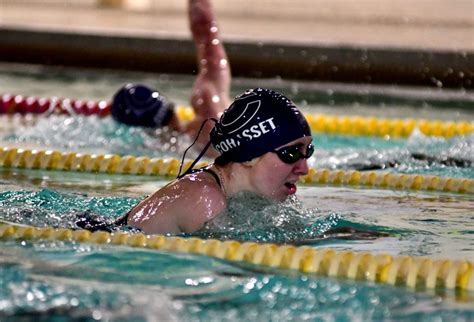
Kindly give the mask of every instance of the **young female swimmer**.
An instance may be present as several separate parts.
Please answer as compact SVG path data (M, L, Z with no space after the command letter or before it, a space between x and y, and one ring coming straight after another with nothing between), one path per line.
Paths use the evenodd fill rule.
M115 120L128 125L155 128L167 126L184 133L194 135L204 120L210 117L217 118L230 103L229 95L231 78L231 72L224 46L219 36L216 19L209 0L188 0L188 15L190 27L197 53L198 74L194 83L191 96L191 104L196 115L195 119L188 124L182 124L174 112L174 104L157 91L141 84L128 84L123 87L115 94L112 102L111 113ZM209 133L211 129L211 124L206 124L205 133Z
M282 201L297 191L296 184L300 176L307 174L308 170L307 160L313 153L312 139L309 126L303 115L291 101L283 95L268 89L257 88L249 90L238 96L213 127L210 136L210 143L220 154L212 165L202 169L194 169L188 171L134 207L126 216L119 219L118 224L126 224L140 229L147 233L192 233L203 227L205 223L213 219L225 210L228 197L245 190L276 201Z

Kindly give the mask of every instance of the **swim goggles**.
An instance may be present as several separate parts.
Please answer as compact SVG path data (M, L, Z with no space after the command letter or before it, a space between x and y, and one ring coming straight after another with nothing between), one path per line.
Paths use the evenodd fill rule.
M271 152L278 154L277 155L281 161L287 164L291 164L295 163L301 159L308 159L314 152L314 147L311 143L307 146L305 154L301 151L302 144L297 144L295 145L287 146Z

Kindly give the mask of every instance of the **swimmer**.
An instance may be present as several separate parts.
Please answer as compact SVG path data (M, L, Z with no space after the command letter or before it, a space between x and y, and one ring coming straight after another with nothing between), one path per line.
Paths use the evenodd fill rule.
M129 125L156 128L166 126L183 133L194 135L204 120L211 117L217 118L230 103L229 95L231 78L231 73L226 52L219 34L216 18L209 0L188 0L188 15L190 27L197 54L198 73L193 86L190 103L196 115L195 119L188 124L182 124L174 112L174 104L156 90L140 84L128 84L122 87L114 96L111 111L113 118L119 122ZM212 128L211 124L207 124L203 130L208 133Z
M297 191L296 183L300 177L308 172L307 160L313 153L312 137L309 126L304 116L290 100L281 94L268 89L257 88L243 93L237 97L212 128L208 143L201 153L202 156L211 144L220 154L210 166L200 169L190 169L173 181L144 200L116 222L120 225L126 224L139 229L148 234L159 233L192 233L200 229L208 222L223 212L226 208L228 198L240 192L250 192L280 202ZM198 157L193 164L197 163Z

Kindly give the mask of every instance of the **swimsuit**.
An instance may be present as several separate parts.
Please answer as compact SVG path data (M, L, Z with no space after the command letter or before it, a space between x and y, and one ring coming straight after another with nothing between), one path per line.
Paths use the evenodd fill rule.
M118 228L126 225L126 222L119 222L119 219L115 222L110 223L100 216L91 212L89 209L83 212L76 215L76 221L75 223L77 227L81 229L85 229L91 231L91 232L100 231L112 232Z
M206 172L212 175L216 181L217 184L222 188L221 180L220 179L217 173L209 168L205 167L203 168L197 169L193 169L188 173L192 174L195 173Z

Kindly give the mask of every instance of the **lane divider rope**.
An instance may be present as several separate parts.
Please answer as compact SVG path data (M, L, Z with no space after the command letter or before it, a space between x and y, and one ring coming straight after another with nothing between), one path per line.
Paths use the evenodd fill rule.
M373 136L408 137L417 128L425 135L449 138L474 132L474 122L462 121L457 122L419 119L396 119L356 116L334 116L316 113L304 113L311 128L314 133L334 134L360 136ZM3 94L0 99L0 114L28 113L39 114L95 115L102 117L110 114L110 101L74 100L67 98L40 98L29 96ZM179 118L186 123L196 116L190 107L179 106L176 111Z
M280 245L264 243L229 241L223 241L212 239L207 240L196 238L168 237L161 235L128 234L124 232L110 233L101 231L97 232L46 227L40 228L23 225L0 223L0 239L33 240L45 240L66 241L110 245L121 245L182 253L189 253L210 256L230 261L245 262L269 267L294 270L309 274L316 274L324 276L346 278L353 280L367 281L404 286L414 289L448 289L462 291L474 291L474 263L467 260L432 259L427 257L395 256L384 254L373 254L366 252L338 251L328 248L317 249L307 246Z
M176 176L180 165L180 160L171 158L167 159L129 156L122 156L111 154L102 155L48 150L27 149L10 147L0 147L0 167L87 172L94 172L112 174L156 175L167 176ZM436 191L470 194L474 194L474 180L465 178L457 178L421 175L403 174L371 171L363 172L353 170L347 171L343 170L309 169L308 174L300 178L301 183L319 185L348 186L360 186L372 188L386 188L396 190L413 190ZM192 160L186 160L184 169L190 166ZM199 162L196 167L206 166L207 162Z

